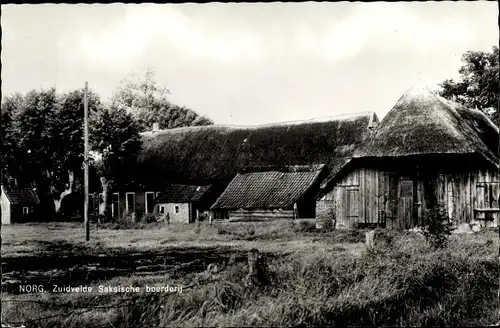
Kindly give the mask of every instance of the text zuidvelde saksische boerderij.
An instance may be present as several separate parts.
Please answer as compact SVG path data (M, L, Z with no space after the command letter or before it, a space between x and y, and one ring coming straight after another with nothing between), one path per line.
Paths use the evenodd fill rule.
M81 285L77 286L63 285L53 285L49 287L40 285L19 285L19 292L24 293L38 293L42 292L65 293L137 293L141 292L152 293L182 293L183 286L182 285L144 286L139 287L135 286L107 285L89 286Z

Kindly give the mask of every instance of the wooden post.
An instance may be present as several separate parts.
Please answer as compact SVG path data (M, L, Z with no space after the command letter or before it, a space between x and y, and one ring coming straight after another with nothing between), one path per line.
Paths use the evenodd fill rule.
M245 286L255 286L262 285L267 283L267 265L263 256L257 249L253 248L248 253L248 273L245 279Z
M366 245L368 249L372 249L374 245L373 239L374 241L374 235L375 231L374 230L370 230L372 231L366 232Z
M90 224L88 216L88 209L89 179L89 153L88 138L89 140L88 131L88 82L85 82L84 101L84 214L85 236L85 240L89 242L90 236Z
M500 274L499 277L499 285L498 296L497 298L499 306L498 312L499 320L500 318ZM500 240L500 218L497 218L497 222L498 236ZM500 246L499 244L498 255L498 263L500 266ZM498 100L498 107L496 108L500 108L500 97ZM500 166L498 169L498 176L500 179ZM499 112L498 110L497 115L500 121L500 110ZM498 149L498 153L500 153L500 144L499 142ZM498 8L500 11L500 2L498 2ZM499 15L498 22L499 24L500 22L500 17ZM498 90L500 93L500 86L499 84L499 90ZM500 55L499 53L499 58L497 59L500 59ZM500 42L500 38L499 36L499 40Z

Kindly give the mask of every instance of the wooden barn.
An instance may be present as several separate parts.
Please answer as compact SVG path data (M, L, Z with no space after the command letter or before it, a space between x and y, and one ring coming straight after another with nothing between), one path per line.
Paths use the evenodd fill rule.
M306 166L260 167L246 168L240 171L230 183L211 208L219 216L225 217L232 221L254 221L274 219L294 219L315 218L316 200L321 184L328 174L325 164Z
M499 130L482 112L468 108L442 98L426 88L412 88L405 93L382 121L371 137L354 152L353 158L331 179L325 184L318 206L322 208L331 206L336 214L337 226L344 227L379 226L398 229L407 229L424 223L429 210L442 207L454 224L478 223L482 226L497 226L500 213L500 189L498 148L499 144Z
M9 224L26 222L31 221L34 214L36 214L37 207L39 206L40 202L35 192L31 190L17 190L9 189L2 185L1 190L0 201L2 224Z
M170 222L176 222L191 223L200 219L200 216L205 215L205 212L210 208L206 202L207 196L209 193L210 186L183 185L173 184L167 187L164 191L158 194L156 201L156 210L158 214L167 216L168 215Z

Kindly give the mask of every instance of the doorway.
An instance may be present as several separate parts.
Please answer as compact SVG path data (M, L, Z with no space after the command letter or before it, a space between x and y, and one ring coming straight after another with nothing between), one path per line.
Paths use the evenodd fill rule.
M397 196L398 194L398 223L397 228L401 230L413 228L416 217L414 217L415 193L415 185L414 180L409 177L404 177L404 176L399 179Z

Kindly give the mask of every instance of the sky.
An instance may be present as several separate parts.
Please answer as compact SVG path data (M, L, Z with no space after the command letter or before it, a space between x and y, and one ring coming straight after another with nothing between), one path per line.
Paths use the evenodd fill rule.
M498 42L498 6L496 2L384 2L366 3L346 2L163 4L81 4L1 5L2 45L2 95L55 86L61 92L82 88L85 83L105 101L109 99L122 80L132 73L143 74L148 68L155 70L157 83L170 89L170 102L190 108L220 124L250 125L299 120L369 111L375 111L381 118L392 108L403 93L412 86L424 84L434 88L445 79L458 77L462 54L467 51L490 51Z

